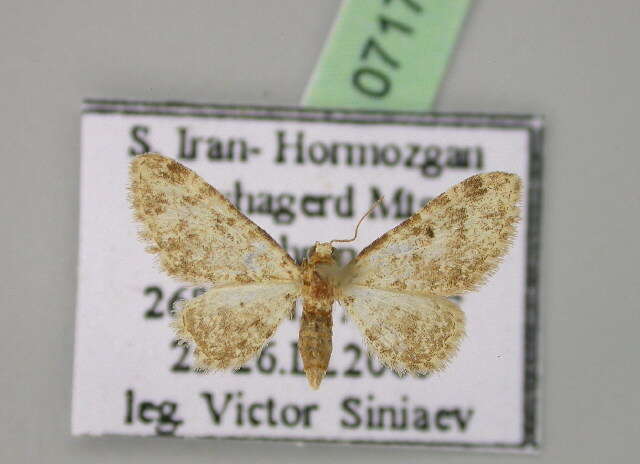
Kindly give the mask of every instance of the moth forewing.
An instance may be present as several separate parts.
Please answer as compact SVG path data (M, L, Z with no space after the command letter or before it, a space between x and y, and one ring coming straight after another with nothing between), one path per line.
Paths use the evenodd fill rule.
M284 281L299 281L300 273L298 267L289 255L264 231L244 215L220 193L195 173L172 159L156 154L146 154L135 157L130 166L129 200L140 227L140 236L149 246L149 251L157 254L162 269L170 275L182 281L194 284L212 284L222 285L279 280Z
M512 241L519 218L519 202L521 191L521 181L517 175L501 172L474 175L434 199L405 221L376 240L363 250L349 265L348 283L374 288L427 295L450 296L477 289L496 269Z

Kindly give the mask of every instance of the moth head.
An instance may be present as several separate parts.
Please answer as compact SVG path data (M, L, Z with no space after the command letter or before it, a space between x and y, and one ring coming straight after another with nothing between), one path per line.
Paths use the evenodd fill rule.
M308 258L310 262L319 263L326 262L324 263L334 262L333 253L335 249L330 242L316 242L314 246L309 249Z

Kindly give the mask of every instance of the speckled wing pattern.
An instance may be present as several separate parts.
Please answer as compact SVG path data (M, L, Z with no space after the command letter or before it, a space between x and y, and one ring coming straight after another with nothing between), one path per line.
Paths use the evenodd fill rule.
M300 272L294 261L268 234L245 216L220 193L195 173L172 159L156 154L138 155L132 162L130 168L130 201L135 217L141 226L140 237L149 244L147 251L157 254L162 269L172 276L192 284L212 284L220 285L299 280Z
M443 369L448 361L457 350L459 343L464 334L464 314L456 305L444 297L413 295L353 285L344 290L342 301L351 319L359 328L370 351L377 354L383 364L401 373L423 374Z
M513 239L519 217L521 182L517 175L500 172L494 172L473 176L456 185L430 202L422 209L364 249L345 270L341 284L341 302L362 332L367 343L386 365L396 370L423 373L441 369L455 352L464 332L464 320L461 311L444 297L477 289L494 272Z
M285 251L265 232L245 216L221 194L192 171L171 159L155 154L138 155L131 163L129 198L135 217L141 226L140 237L149 244L147 251L157 254L162 269L175 278L193 284L209 284L214 286L202 295L184 304L176 316L174 327L180 340L196 344L196 365L203 369L218 369L239 367L257 353L273 334L281 321L290 311L300 291L300 272L298 267Z
M519 218L520 180L517 175L500 172L493 172L470 177L429 202L426 206L399 225L379 238L362 251L349 266L348 272L350 284L394 291L429 295L450 296L477 289L497 267L512 241Z
M231 369L240 367L256 355L273 335L283 318L293 310L299 287L295 282L275 284L266 284L262 283L211 289L199 297L186 302L173 323L178 339L195 345L196 368L207 370Z

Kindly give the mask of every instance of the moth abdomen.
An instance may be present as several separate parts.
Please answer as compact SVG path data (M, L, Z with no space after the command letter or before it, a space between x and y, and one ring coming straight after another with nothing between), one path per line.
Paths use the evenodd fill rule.
M305 306L302 315L299 336L299 349L303 362L304 370L310 386L314 389L318 388L326 373L331 355L332 349L332 320L331 305L325 310L313 310L317 308L309 308Z

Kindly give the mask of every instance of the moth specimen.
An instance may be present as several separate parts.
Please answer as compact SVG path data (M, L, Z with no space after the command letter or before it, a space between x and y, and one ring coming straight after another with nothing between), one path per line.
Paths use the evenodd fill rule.
M298 265L268 234L244 215L220 193L195 173L172 159L156 154L136 156L130 167L130 201L135 217L139 221L141 238L149 244L147 251L157 254L161 267L170 275L190 284L212 286L205 293L183 304L173 324L179 339L194 345L196 367L208 370L239 368L257 354L273 335L281 321L293 310L297 298L301 298L303 309L299 334L299 348L309 385L317 390L326 373L332 349L332 304L337 301L359 328L369 349L388 367L402 373L423 374L443 369L455 352L464 333L464 314L448 297L476 289L494 272L512 240L518 219L521 182L517 175L495 172L472 176L434 199L408 219L373 242L342 269L335 263L333 242L315 244L302 264Z

